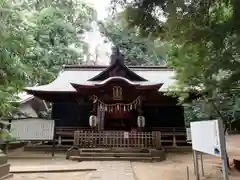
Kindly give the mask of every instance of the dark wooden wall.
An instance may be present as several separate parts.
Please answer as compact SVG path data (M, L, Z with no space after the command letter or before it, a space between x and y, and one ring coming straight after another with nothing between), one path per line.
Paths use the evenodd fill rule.
M147 105L143 107L143 115L145 116L146 126L147 129L151 129L151 127L185 127L184 115L184 111L182 106L155 106Z
M53 117L56 121L56 127L64 126L71 127L88 127L89 125L89 117L91 114L92 108L92 106L89 102L89 104L78 105L80 104L74 102L70 102L68 103L56 103L53 105L53 109L52 113ZM151 127L183 127L185 126L184 119L184 112L182 106L166 106L148 105L144 105L142 109L146 120L146 127L147 129L151 129Z
M64 126L69 127L85 127L89 126L89 118L91 114L92 109L92 105L91 104L87 104L79 105L79 104L75 102L71 102L67 103L54 103L53 106L52 114L52 118L56 120L56 127Z

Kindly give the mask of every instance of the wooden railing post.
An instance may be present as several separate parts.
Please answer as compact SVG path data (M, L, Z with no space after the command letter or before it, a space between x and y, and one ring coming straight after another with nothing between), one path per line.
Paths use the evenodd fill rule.
M155 137L155 142L156 140L155 145L156 143L156 149L160 149L161 147L161 132L160 131L156 131L154 132L153 133L153 137Z
M76 131L74 131L74 141L73 145L76 146L77 145L76 140Z

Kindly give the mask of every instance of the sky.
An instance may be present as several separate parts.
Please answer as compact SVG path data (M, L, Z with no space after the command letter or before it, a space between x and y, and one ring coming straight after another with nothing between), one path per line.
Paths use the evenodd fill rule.
M105 65L109 63L109 55L111 47L111 44L109 43L104 43L104 39L101 35L96 25L94 25L93 28L93 32L86 33L86 40L88 43L90 47L90 52L93 53L94 53L96 47L98 46L99 53L99 57L98 62L100 64ZM104 20L107 16L108 18L108 8L111 0L86 0L86 2L93 5L93 6L97 12L97 16L98 20ZM94 58L94 54L93 57L91 58Z
M108 8L111 1L112 0L87 0L85 1L93 5L96 10L98 14L98 19L101 20L102 20L108 16L107 9Z

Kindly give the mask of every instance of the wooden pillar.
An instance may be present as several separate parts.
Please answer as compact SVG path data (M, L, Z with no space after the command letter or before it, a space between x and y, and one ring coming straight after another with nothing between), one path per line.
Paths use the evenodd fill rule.
M55 155L56 143L56 124L54 119L54 123L53 134L52 147L52 157L56 156Z
M102 108L101 110L99 104L97 107L97 121L98 121L97 125L97 129L100 130L104 130L104 120L105 112Z
M105 117L105 111L101 110L101 129L99 130L104 130L104 126L105 122L104 123Z
M97 108L97 129L100 130L101 130L101 110L98 104L96 108Z
M156 149L160 149L161 147L161 132L160 131L156 131L154 132L153 132L155 136L156 144Z
M53 114L55 108L55 104L52 104L51 121L52 119L53 121L53 132L52 147L52 157L56 156L55 155L56 141L56 120Z

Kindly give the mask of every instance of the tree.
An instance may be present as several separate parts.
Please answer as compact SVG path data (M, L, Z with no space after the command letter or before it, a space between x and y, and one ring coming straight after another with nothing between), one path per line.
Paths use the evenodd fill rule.
M1 16L0 21L0 100L0 117L11 115L16 106L16 93L22 90L23 86L35 85L36 83L45 84L53 80L61 69L62 64L81 64L83 59L84 53L88 52L88 47L84 40L83 34L91 29L91 22L96 19L96 14L95 10L80 0L65 0L61 1L53 0L42 0L38 1L28 0L23 1L5 0L0 1L0 12Z
M153 39L150 34L148 37L141 37L138 32L136 28L128 28L127 23L119 13L116 16L109 18L103 22L99 23L100 30L105 37L116 46L120 47L122 53L126 56L125 58L127 59L126 64L131 65L165 65L167 46L157 39Z
M168 65L174 68L176 72L177 85L172 89L176 89L180 92L201 90L203 93L202 99L208 107L209 103L212 108L212 118L216 117L223 119L228 126L229 119L239 119L236 112L239 112L235 105L238 104L240 94L239 90L240 64L239 58L240 50L240 38L239 34L240 30L239 18L240 14L237 10L240 6L240 2L236 0L207 0L190 1L180 0L176 1L164 0L158 1L136 0L126 5L124 13L130 27L138 27L142 35L146 37L151 34L158 38L160 37L165 41L167 41L170 45L168 57ZM186 94L177 94L182 99ZM163 18L159 19L159 13Z
M11 102L15 101L16 97L13 94L17 91L23 87L24 83L29 77L28 73L29 71L28 67L21 61L24 57L28 47L33 39L28 35L24 28L24 23L22 22L18 12L14 8L9 1L5 0L6 1L1 1L0 6L1 13L0 24L0 84L0 115L7 115L11 111L12 111L14 107Z
M83 60L84 56L88 50L88 46L84 39L83 34L87 31L91 30L91 22L96 19L96 12L92 8L88 6L80 0L73 0L69 1L50 1L46 4L40 4L36 3L31 5L38 10L30 16L27 23L35 25L30 27L29 31L31 31L34 36L35 42L32 52L27 59L27 63L33 63L33 67L36 67L36 72L30 77L34 77L33 82L37 81L42 84L48 83L53 80L63 64L81 64ZM46 73L41 73L47 71Z

